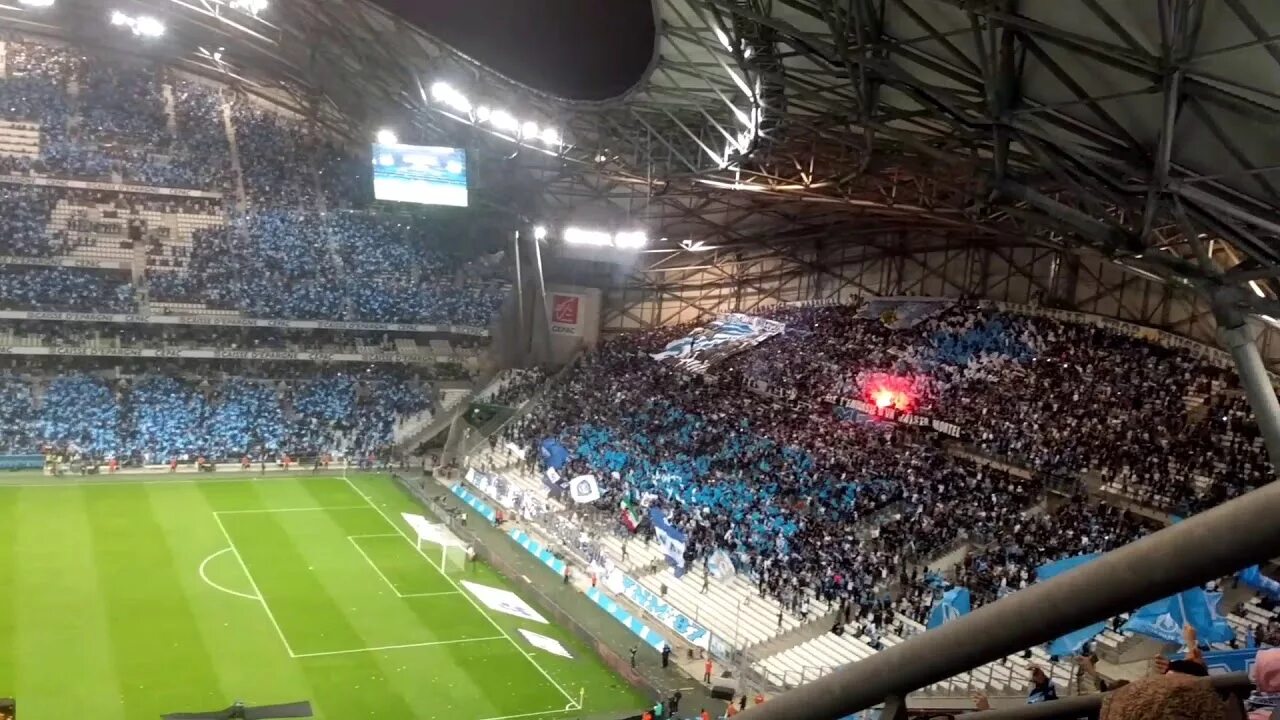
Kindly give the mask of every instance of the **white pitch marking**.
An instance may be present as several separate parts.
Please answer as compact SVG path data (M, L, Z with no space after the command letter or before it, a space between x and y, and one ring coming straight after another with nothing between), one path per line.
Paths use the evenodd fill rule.
M436 568L446 580L476 608L544 677L565 696L571 706L576 704L576 700L544 669L538 664L536 660L495 621L471 595L463 591L453 579L431 560L404 530L348 478L344 478L350 487L364 499L366 503L381 515L387 523L393 527L431 566Z
M366 652L372 652L399 649L457 644L501 640L503 636L486 637L439 641L382 646L344 650L295 654L291 657L300 658L339 655Z
M269 619L291 658L296 656L269 606L247 567L242 557L236 548L218 513L214 512L213 516L233 553L237 558L253 590L257 594L257 598L262 605Z
M172 479L166 478L127 480L65 480L53 478L46 482L36 483L20 483L0 482L0 488L12 487L29 488L27 487L58 488L127 485L158 485L220 483L233 483L237 482L258 483L274 481L295 480L300 478L285 476L257 476L255 477L234 477L222 478L210 477L199 479ZM325 479L342 480L336 477L326 477Z
M559 710L547 710L543 711L519 714L484 718L481 720L513 720L520 718L554 715L580 710L581 706L576 701Z
M376 573L392 590L398 597L405 597L390 579L382 572L354 538L348 537L354 547Z
M206 574L206 567L209 562L215 558L227 552L233 551L231 547L229 547L211 554L203 561L199 567L199 575L207 584L218 590L241 597L253 600L260 600L261 598L257 596L244 593L224 587L212 581Z
M315 511L368 509L366 505L353 505L349 506L328 506L306 507L280 508L266 508L231 510L219 510L213 511L215 515L222 514L278 513Z

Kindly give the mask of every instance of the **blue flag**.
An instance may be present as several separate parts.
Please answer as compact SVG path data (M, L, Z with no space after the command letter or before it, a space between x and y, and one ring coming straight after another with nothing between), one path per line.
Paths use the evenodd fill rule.
M650 519L655 532L655 537L659 544L670 565L674 568L676 577L680 577L686 572L684 554L686 547L687 535L669 524L661 510L657 508L650 508Z
M1245 585L1274 600L1280 600L1280 582L1263 575L1257 564L1239 572L1237 576Z
M1103 631L1107 626L1106 622L1098 622L1066 634L1049 643L1048 650L1051 655L1065 657L1079 654L1084 645ZM1037 569L1037 581L1044 581L1097 559L1102 554L1094 553L1071 557L1044 564Z
M557 440L553 438L546 438L541 443L539 449L540 455L547 466L556 470L562 469L567 463L569 459L569 454L566 448Z
M1099 622L1059 637L1048 645L1048 651L1051 655L1063 658L1080 654L1083 646L1107 628L1107 622Z
M1221 599L1221 594L1207 592L1199 588L1194 588L1149 604L1134 612L1121 630L1147 635L1170 642L1181 644L1184 624L1193 626L1200 642L1215 643L1227 642L1233 638L1234 632L1226 621L1218 614L1217 606Z
M930 613L926 628L931 629L938 627L969 613L971 609L971 600L970 591L962 586L945 591L935 603Z

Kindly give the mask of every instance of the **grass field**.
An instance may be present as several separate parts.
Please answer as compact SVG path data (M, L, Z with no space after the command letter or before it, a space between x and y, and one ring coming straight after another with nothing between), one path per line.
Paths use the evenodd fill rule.
M344 478L84 482L46 479L0 486L0 695L16 697L21 720L154 718L165 711L218 709L239 698L253 705L310 699L320 719L407 718L565 718L642 706L645 701L564 630L488 609L456 583L464 580L513 590L485 565L441 573L438 553L419 553L400 512L421 512L414 500L387 476L360 475ZM570 660L532 647L517 630L521 628L556 638L575 656Z

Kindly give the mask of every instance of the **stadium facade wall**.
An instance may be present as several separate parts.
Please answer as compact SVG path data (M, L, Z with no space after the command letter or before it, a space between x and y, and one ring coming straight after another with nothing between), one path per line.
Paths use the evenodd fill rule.
M1042 247L982 247L955 240L902 235L885 235L874 238L876 245L827 241L776 249L721 249L672 257L664 255L646 267L638 267L622 281L605 281L601 331L608 333L693 322L729 312L749 312L784 302L849 302L858 297L893 296L970 297L1024 305L1052 306L1156 329L1217 349L1214 317L1204 299L1188 289L1155 282L1097 255L1080 256ZM1267 326L1260 340L1260 351L1269 368L1280 369L1280 331Z

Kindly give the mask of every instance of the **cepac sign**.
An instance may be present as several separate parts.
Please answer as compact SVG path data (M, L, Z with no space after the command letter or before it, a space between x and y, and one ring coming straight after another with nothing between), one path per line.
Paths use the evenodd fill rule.
M575 294L553 293L551 297L552 303L552 314L550 327L552 334L579 336L583 334L582 324L583 304L585 296Z

